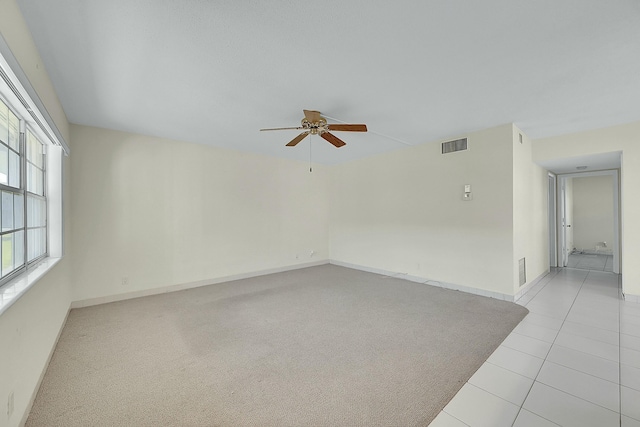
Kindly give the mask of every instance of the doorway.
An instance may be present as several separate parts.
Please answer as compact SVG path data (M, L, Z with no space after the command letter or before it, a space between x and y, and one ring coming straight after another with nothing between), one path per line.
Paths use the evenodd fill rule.
M619 222L619 177L617 169L602 171L558 175L557 180L557 250L557 266L564 267L605 271L620 273Z
M550 267L558 267L557 254L557 244L556 246L557 238L557 210L556 205L557 195L556 193L557 183L556 175L548 172L548 220L549 228L548 226L549 236L549 262Z

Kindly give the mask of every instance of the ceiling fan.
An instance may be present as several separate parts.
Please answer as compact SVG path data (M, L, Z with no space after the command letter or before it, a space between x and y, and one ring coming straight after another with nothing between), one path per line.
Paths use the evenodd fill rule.
M328 131L368 132L365 124L328 124L326 119L322 117L320 112L311 110L303 110L305 116L301 121L301 126L297 127L288 127L260 129L260 131L285 130L291 130L295 129L304 131L285 145L291 147L296 145L310 134L314 135L318 135L333 145L337 148L343 147L346 143Z

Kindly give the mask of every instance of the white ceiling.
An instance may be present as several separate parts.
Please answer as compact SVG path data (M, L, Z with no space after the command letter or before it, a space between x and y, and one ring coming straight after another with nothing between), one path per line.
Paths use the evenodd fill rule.
M558 0L409 1L373 2L362 0L269 1L207 0L17 0L33 35L70 122L304 160L310 159L309 138L294 148L284 146L297 131L259 132L260 127L298 126L303 109L314 109L343 122L366 123L371 131L367 134L337 133L348 145L338 150L317 136L311 138L313 162L334 164L434 140L460 136L467 132L513 122L533 139L640 120L640 1Z
M539 162L540 166L551 172L558 174L566 174L581 173L613 169L617 169L621 167L621 152L610 152L593 155L578 156L569 158L558 158Z

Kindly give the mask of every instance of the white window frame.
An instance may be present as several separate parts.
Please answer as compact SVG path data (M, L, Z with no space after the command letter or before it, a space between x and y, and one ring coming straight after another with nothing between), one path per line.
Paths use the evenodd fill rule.
M46 174L44 191L47 198L47 249L45 254L30 262L25 257L25 266L17 274L10 274L7 281L0 281L0 315L14 303L32 286L62 259L64 254L63 227L63 157L69 154L68 146L17 62L0 34L0 96L9 107L25 124L20 126L22 132L28 127L32 132L45 146L45 168ZM26 180L20 184L24 188L26 197ZM27 177L23 162L23 177ZM26 147L23 147L23 155L26 156Z

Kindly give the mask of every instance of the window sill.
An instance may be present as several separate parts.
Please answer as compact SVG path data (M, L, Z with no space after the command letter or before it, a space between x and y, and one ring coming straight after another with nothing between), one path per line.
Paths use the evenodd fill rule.
M41 278L63 258L57 258L47 257L38 264L1 287L0 290L0 316L3 313L25 293Z

